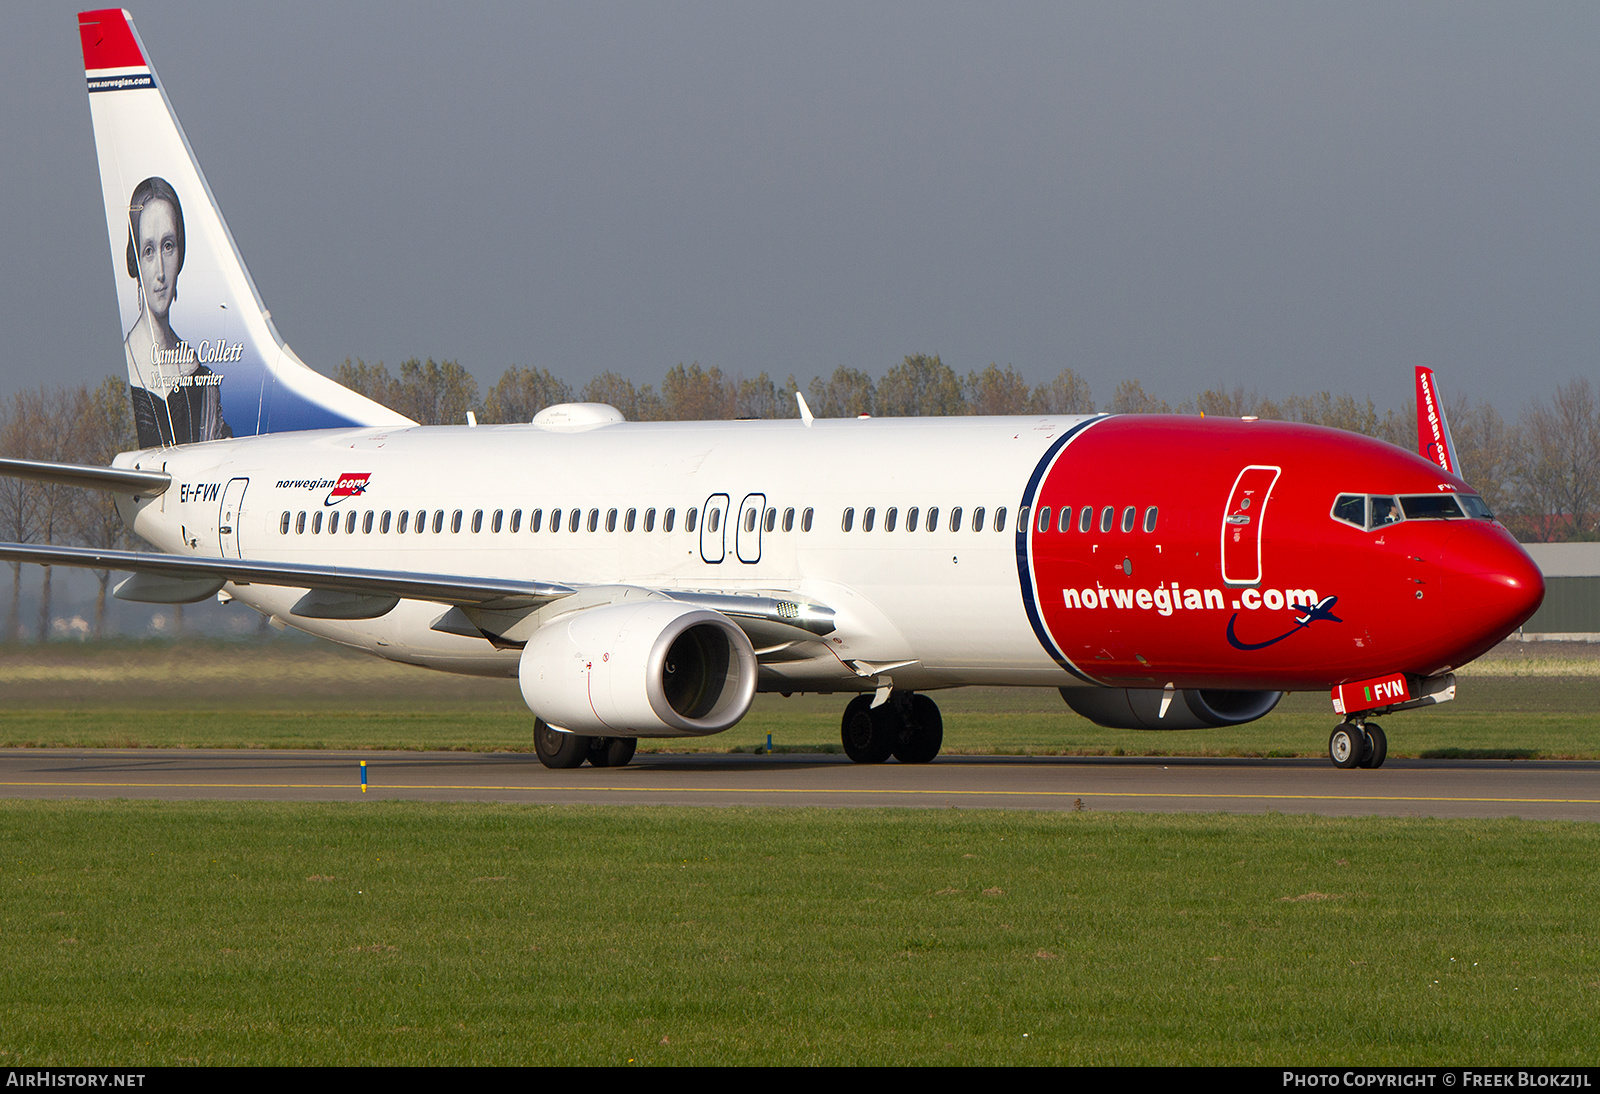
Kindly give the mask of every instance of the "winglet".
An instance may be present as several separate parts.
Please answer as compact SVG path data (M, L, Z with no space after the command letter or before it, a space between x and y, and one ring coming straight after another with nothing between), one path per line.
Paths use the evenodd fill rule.
M814 416L805 398L803 393L797 390L795 394L803 423L808 429L813 424Z
M1419 454L1452 474L1461 476L1460 465L1447 422L1445 411L1433 371L1425 366L1416 366L1415 371L1416 401Z

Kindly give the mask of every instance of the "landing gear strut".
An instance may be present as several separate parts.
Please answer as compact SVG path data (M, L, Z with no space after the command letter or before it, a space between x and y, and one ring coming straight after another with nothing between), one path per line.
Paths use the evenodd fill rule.
M846 706L841 727L841 739L846 754L856 763L882 763L892 755L902 763L928 763L936 757L942 744L942 718L936 704L925 695L895 691L885 703L873 709L871 695L859 695Z
M535 719L534 742L536 754L543 765L552 769L569 769L581 766L586 759L595 767L618 767L626 765L635 753L637 739L629 737L587 737L555 730L541 719Z
M1335 728L1330 736L1328 749L1330 759L1337 768L1344 769L1361 768L1374 769L1382 766L1387 756L1387 745L1386 734L1376 722L1344 722Z

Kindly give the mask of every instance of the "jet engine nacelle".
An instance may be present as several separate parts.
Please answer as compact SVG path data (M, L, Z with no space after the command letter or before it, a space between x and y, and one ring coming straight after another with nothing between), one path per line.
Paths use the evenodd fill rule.
M724 731L742 719L753 699L758 669L752 645L741 629L722 614L667 600L586 608L555 619L534 631L522 652L519 669L520 689L529 708L551 726L586 736L699 736Z
M1113 728L1159 730L1193 729L1243 724L1263 717L1275 707L1284 694L1279 691L1237 691L1206 689L1175 690L1163 718L1161 708L1166 692L1162 689L1063 688L1059 689L1067 704L1077 713L1100 725Z

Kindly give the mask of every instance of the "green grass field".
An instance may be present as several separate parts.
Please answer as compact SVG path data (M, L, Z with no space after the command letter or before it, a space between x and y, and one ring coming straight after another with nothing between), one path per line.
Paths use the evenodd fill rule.
M514 681L457 677L388 663L323 644L279 641L263 643L137 643L124 645L25 647L0 650L0 746L189 747L529 750L532 724ZM1392 756L1456 755L1600 758L1600 648L1555 644L1522 652L1507 648L1463 671L1457 701L1432 709L1395 715L1385 721ZM1291 694L1268 718L1236 728L1167 733L1104 729L1073 715L1052 689L972 688L935 693L945 716L947 752L1044 754L1322 756L1336 718L1324 693ZM742 723L723 735L643 744L648 749L728 751L764 748L769 735L776 750L839 750L838 724L846 696L762 696Z
M444 806L375 802L344 804L0 802L0 1064L841 1064L1592 1064L1600 1044L1593 1017L1600 1000L1600 826L1552 823L995 812Z

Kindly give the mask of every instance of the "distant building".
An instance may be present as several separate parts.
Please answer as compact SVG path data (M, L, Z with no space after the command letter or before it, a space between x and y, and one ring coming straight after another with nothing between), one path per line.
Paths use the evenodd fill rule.
M1530 543L1522 545L1540 568L1546 580L1546 595L1542 606L1524 625L1519 634L1523 639L1600 641L1600 542L1575 543Z

